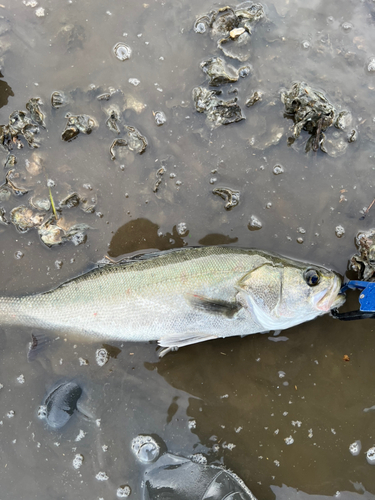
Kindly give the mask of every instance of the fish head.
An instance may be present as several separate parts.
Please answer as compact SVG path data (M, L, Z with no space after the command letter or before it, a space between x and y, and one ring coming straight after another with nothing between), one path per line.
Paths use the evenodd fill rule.
M338 274L321 266L307 265L287 259L276 258L251 271L240 280L237 287L238 293L237 299L251 315L264 331L285 329L309 320L328 312L333 308L341 306L345 300L344 296L340 295L341 279Z

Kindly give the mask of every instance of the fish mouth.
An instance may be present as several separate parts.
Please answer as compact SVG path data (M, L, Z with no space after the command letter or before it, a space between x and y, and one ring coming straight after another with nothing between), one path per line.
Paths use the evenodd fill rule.
M340 278L336 275L334 275L333 283L326 293L323 293L323 296L319 298L316 304L317 309L321 310L323 312L327 312L334 308L337 308L344 304L346 299L345 295L340 293L342 283Z

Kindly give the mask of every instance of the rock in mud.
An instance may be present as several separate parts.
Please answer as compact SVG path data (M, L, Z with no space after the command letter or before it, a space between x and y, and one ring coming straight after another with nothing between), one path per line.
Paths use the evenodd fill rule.
M205 113L207 118L208 123L212 126L226 125L240 121L244 119L240 106L237 103L237 98L226 101L218 98L221 92L216 90L211 91L202 87L195 87L192 95L196 110L201 113Z
M262 224L260 220L254 215L253 214L250 218L249 224L248 225L248 229L252 231L258 230L262 228Z
M156 125L159 126L160 126L167 122L165 113L162 111L153 111L153 115L155 120Z
M55 429L59 429L65 426L77 409L77 403L82 394L82 389L76 382L62 382L53 388L46 397L43 402L43 406L45 409L45 418L48 425Z
M229 188L224 187L222 188L215 188L212 193L218 195L226 201L225 206L225 210L230 210L234 207L238 205L240 200L240 192Z

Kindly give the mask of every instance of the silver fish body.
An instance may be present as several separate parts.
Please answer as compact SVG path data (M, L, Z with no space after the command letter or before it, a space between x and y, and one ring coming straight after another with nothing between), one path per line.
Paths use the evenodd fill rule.
M0 297L0 324L23 325L69 334L91 341L148 341L157 340L162 347L173 348L215 338L237 335L245 335L277 329L284 329L312 319L343 303L344 299L339 294L341 280L335 273L322 267L311 266L256 250L237 249L224 247L200 247L150 254L123 264L101 267L68 282L49 292L21 297ZM314 284L309 283L311 272L319 277Z

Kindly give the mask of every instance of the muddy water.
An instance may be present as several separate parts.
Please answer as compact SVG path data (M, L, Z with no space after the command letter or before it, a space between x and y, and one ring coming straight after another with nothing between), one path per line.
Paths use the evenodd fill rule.
M26 169L26 160L33 162L31 149L16 150L18 182L31 190L24 198L12 198L3 206L7 210L27 202L32 195L48 196L46 179L53 179L52 195L58 201L74 190L96 203L96 214L85 214L76 207L63 213L69 223L84 222L90 226L86 244L47 248L42 245L35 230L20 235L12 226L1 226L1 295L46 290L89 269L106 254L113 258L146 249L160 249L203 244L224 244L258 248L333 267L344 275L357 231L375 226L373 210L360 222L361 210L373 200L375 116L372 106L375 88L375 73L367 72L375 41L375 2L271 0L265 6L267 19L256 26L251 41L251 75L223 88L224 98L237 96L247 120L212 130L193 108L191 90L207 81L198 64L212 56L224 57L208 34L193 33L194 19L216 7L208 0L161 2L42 1L36 8L19 1L4 0L0 6L1 120L5 124L11 111L24 108L30 96L42 98L47 128L39 133L41 146L36 152L44 162L40 174ZM32 363L25 361L30 330L3 329L0 365L1 434L0 479L1 499L116 498L117 487L129 484L132 498L141 498L142 468L130 452L130 442L138 433L158 434L171 452L187 456L201 452L238 473L258 498L330 498L340 490L344 499L375 498L374 466L367 464L365 452L375 444L374 323L370 320L350 325L325 317L275 336L261 335L211 342L182 349L159 360L155 345L123 343L103 368L95 362L96 347L57 340ZM292 122L283 118L280 91L299 79L324 92L337 109L350 109L359 139L338 156L304 152L305 131L291 148L286 144ZM80 407L90 419L76 413L61 431L52 431L36 414L45 394L57 381L74 379L84 388ZM116 136L104 125L112 106L120 111L123 124L135 126L149 141L143 156L126 150L112 162L108 148ZM94 131L69 143L61 141L66 112L90 114L98 123ZM213 187L229 187L241 192L240 204L229 212L224 209L224 200L212 194ZM118 41L131 46L132 58L121 63L112 51ZM56 110L50 107L50 95L59 89L69 98L66 106ZM243 104L255 89L264 92L263 100L249 109ZM152 113L163 110L168 122L157 128ZM259 231L249 231L248 223L253 214L263 223ZM348 445L359 439L363 448L357 457L351 455ZM97 95L116 89L109 101L97 101ZM165 168L158 191L153 191L159 168ZM77 471L72 465L76 454L83 455L83 464ZM341 224L346 232L339 240L334 229ZM185 222L188 233L178 234L177 226ZM285 172L275 176L273 166L282 165ZM98 472L106 472L107 481L95 479ZM128 80L135 78L140 82L136 87ZM333 128L326 135L333 141ZM244 65L232 59L235 68ZM357 307L353 293L351 308Z

